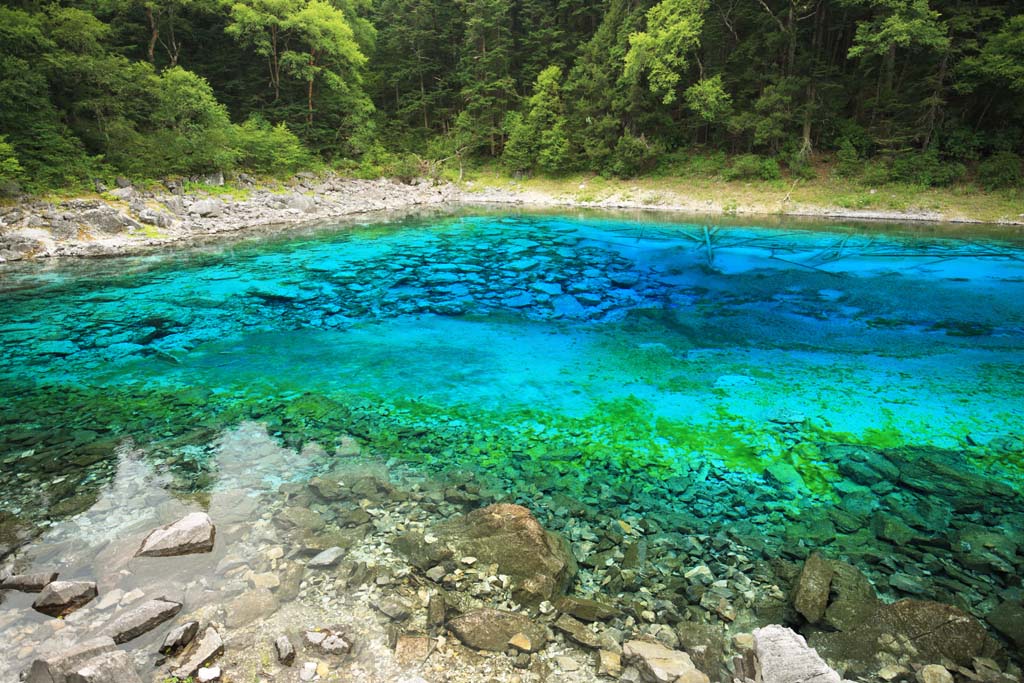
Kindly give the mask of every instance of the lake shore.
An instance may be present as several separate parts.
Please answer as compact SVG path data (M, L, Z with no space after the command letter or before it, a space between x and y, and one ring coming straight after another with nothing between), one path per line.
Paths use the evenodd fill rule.
M439 208L446 206L487 205L544 209L576 209L650 211L708 216L767 216L914 223L987 224L1005 226L1013 235L1024 222L1024 214L1007 214L1005 202L974 211L969 203L951 210L912 206L895 210L891 199L869 208L851 208L813 201L819 188L808 192L795 185L780 194L773 185L703 182L695 184L686 179L651 179L635 181L608 181L601 178L517 181L497 176L482 176L458 185L422 180L409 184L391 180L359 180L301 174L288 183L266 184L206 185L187 188L179 184L153 190L129 186L91 195L53 199L33 198L0 208L0 263L39 258L105 256L135 253L179 243L191 244L256 228L273 231L339 218Z

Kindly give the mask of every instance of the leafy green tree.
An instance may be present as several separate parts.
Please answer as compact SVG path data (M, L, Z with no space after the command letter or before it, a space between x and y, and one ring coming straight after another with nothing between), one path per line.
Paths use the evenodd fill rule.
M646 73L651 91L662 96L663 103L670 104L676 100L678 87L688 63L688 56L699 46L705 11L708 5L706 0L663 0L647 12L647 30L629 35L630 49L625 58L624 73L629 80L636 81Z
M510 4L508 0L459 0L465 19L465 29L459 69L462 86L461 95L465 104L464 109L472 121L477 140L476 148L486 148L491 156L497 156L501 148L502 126L506 115L516 98L514 83L511 73L512 41Z
M727 114L731 108L732 98L724 88L721 73L707 79L702 79L687 88L684 94L686 105L705 122L710 123L721 121Z
M533 95L528 99L525 117L513 112L506 121L506 129L509 137L503 157L507 165L515 171L527 171L537 168L549 173L556 173L566 170L570 148L561 87L562 71L559 66L549 66L538 75Z

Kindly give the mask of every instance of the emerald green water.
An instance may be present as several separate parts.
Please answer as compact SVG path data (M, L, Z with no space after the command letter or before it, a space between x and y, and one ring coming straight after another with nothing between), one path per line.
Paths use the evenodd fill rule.
M793 229L586 217L480 214L355 227L323 226L295 235L117 259L29 264L0 270L0 553L13 552L59 519L86 513L113 483L127 443L140 450L153 487L181 494L253 487L269 489L330 468L333 449L350 435L376 455L445 477L473 473L552 520L564 495L608 514L667 515L682 530L729 535L770 555L801 557L817 546L860 562L884 590L893 572L914 577L926 597L954 599L982 615L1020 567L1024 431L1024 245L1021 241L949 237L829 225ZM263 423L274 440L297 449L315 442L323 453L254 474L238 462L218 462L218 439L250 420ZM979 529L997 532L1006 542L996 549L955 543ZM883 528L893 518L909 529L914 540L902 542Z

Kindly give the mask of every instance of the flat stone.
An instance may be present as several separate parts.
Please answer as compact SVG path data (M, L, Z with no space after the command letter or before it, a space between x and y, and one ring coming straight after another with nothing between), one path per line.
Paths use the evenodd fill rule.
M830 586L833 574L832 566L819 553L814 552L807 559L799 576L794 592L793 601L795 609L811 624L816 624L824 617L829 597Z
M755 650L761 670L763 683L805 683L809 681L816 683L841 683L841 677L827 665L814 649L808 646L804 638L787 628L775 624L753 631Z
M98 655L89 660L67 677L67 683L142 683L142 680L135 668L131 656L126 652L119 650L115 650Z
M104 636L84 641L74 645L58 654L45 658L36 659L32 664L26 678L26 683L67 683L67 676L77 670L81 665L98 656L115 650L116 644L112 638Z
M224 650L223 642L217 631L209 626L187 661L172 672L173 677L184 679L195 676L200 668L222 654Z
M306 567L315 569L328 568L335 566L346 554L346 550L340 547L334 546L321 552L307 562Z
M622 673L622 664L621 657L618 653L607 650L599 650L598 674L610 677L616 679L620 677Z
M109 624L103 628L102 633L111 637L118 644L123 644L151 630L160 624L174 617L180 611L182 604L160 599L148 601L118 616Z
M175 654L179 652L192 642L198 633L200 625L198 621L192 620L175 628L168 633L163 642L160 648L160 652L166 655Z
M583 623L566 614L561 614L554 623L554 627L568 635L570 639L579 644L592 649L608 649L614 644L607 641L609 640L597 634L589 628Z
M29 574L17 574L11 575L4 579L0 584L0 589L13 590L24 592L32 592L36 593L41 591L50 583L57 580L59 573L46 571L47 572L37 572Z
M396 597L385 597L374 602L373 606L390 619L394 621L401 621L407 618L411 612L411 606L405 601Z
M291 666L294 662L296 655L295 649L290 640L286 635L282 634L275 639L274 645L278 660L282 665Z
M924 666L917 672L916 676L918 683L954 683L954 679L951 673L945 667L933 664Z
M274 519L287 527L291 527L310 532L317 532L324 528L326 523L320 515L315 511L304 507L292 506L285 509Z
M245 592L230 600L225 607L227 625L233 628L247 625L257 620L268 616L277 610L279 606L279 601L272 592L267 589L253 589Z
M509 641L518 634L524 634L536 649L543 647L547 640L547 633L544 627L533 622L526 615L487 608L470 612L450 620L447 626L462 643L474 649L497 652L507 651Z
M261 589L274 589L280 586L280 578L276 573L270 572L264 573L254 574L249 578L250 583L254 588Z
M201 512L194 512L173 523L152 531L143 542L136 556L143 557L160 557L209 552L213 550L215 539L215 528L209 516Z
M97 587L94 582L80 581L52 581L40 593L38 597L33 603L33 608L42 613L55 617L63 617L73 612L97 597Z
M423 636L402 635L397 639L395 650L395 657L399 664L403 666L412 666L420 664L427 659L430 652L430 638Z
M599 601L569 596L563 596L554 601L554 605L559 611L567 613L576 618L586 622L604 621L622 616L623 612L616 607Z
M623 657L627 662L636 666L640 671L643 678L651 683L672 683L685 674L696 669L689 655L683 652L668 648L661 644L644 641L632 640L626 642L623 647Z
M571 657L567 656L557 656L555 660L560 670L567 672L571 672L578 671L580 667L579 663Z

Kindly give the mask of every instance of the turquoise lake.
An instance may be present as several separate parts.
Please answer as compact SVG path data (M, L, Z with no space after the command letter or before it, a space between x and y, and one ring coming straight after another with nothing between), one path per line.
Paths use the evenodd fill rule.
M334 225L137 256L5 266L0 276L0 555L38 551L48 529L88 511L114 482L128 442L140 453L139 476L171 495L189 497L248 487L270 490L324 471L352 439L373 455L439 477L473 476L549 520L568 499L596 507L608 515L671 513L693 532L726 535L769 556L801 558L816 547L852 559L892 598L909 595L954 602L983 618L1020 572L1024 514L1024 237L893 226L714 224L681 217L515 214L480 211L363 225ZM264 424L272 440L309 456L252 474L243 460L218 461L225 434L250 423Z

